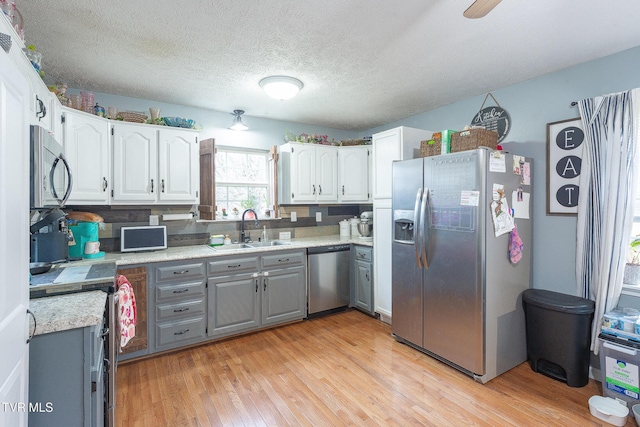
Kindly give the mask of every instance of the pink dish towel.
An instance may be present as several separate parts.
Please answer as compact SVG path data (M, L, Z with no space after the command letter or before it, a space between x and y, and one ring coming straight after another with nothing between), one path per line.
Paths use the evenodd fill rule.
M118 275L116 279L116 284L118 300L118 308L117 306L120 341L120 352L133 337L135 337L135 327L137 319L135 296L132 286L126 277L122 275Z
M509 245L509 256L511 263L515 264L519 262L522 257L522 253L524 246L522 241L517 231L517 227L514 227L510 234Z

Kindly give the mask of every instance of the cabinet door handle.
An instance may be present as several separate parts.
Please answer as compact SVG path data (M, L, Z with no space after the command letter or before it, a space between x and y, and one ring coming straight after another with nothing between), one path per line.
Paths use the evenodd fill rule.
M185 274L189 272L189 270L180 270L182 271L177 272L179 271L174 271L173 273L174 275L178 275Z
M322 195L322 191L320 183L318 186L319 188L319 195Z
M227 268L237 268L241 267L242 264L239 264L235 265L228 265Z
M265 278L263 278L263 291L266 291L267 281L267 279Z
M163 178L161 181L161 192L164 193L165 191L165 181Z
M39 120L45 117L46 115L46 108L43 101L37 96L36 95L36 99L38 104L38 111L36 112L36 116Z
M189 310L189 308L183 308L179 309L174 309L173 311L174 313L178 313L185 312Z
M103 328L100 334L101 337L104 337L108 335L110 331L108 327L104 327L106 328Z
M186 289L176 290L173 291L174 294L179 294L183 293L188 292L189 289L187 287Z
M155 192L154 191L154 179L151 179L151 193Z
M108 187L108 182L106 178L107 177L103 177L103 192L105 192Z
M316 188L314 183L313 188L313 193L311 194L315 195L316 193Z
M365 272L365 276L368 283L370 281L368 272L366 274Z
M175 332L174 335L182 335L190 331L188 330L190 329L186 329L178 332Z
M342 195L345 195L345 187L346 186L342 185Z
M257 294L259 288L258 279L255 279L256 291Z

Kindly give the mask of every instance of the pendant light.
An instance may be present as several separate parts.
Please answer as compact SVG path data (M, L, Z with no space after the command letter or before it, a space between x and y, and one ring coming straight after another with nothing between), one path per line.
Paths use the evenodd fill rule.
M230 125L230 129L234 130L243 131L248 129L248 125L247 127L242 121L241 115L244 114L244 110L234 110L233 114L234 116L233 122L231 126Z
M270 76L260 80L259 84L268 96L280 100L292 99L304 86L302 81L292 77L284 76Z

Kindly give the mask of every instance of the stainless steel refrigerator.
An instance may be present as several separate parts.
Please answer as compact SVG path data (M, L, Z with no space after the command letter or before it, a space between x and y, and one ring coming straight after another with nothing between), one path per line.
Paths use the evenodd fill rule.
M392 333L397 340L410 345L458 369L483 383L527 360L524 316L521 301L521 292L530 287L532 242L531 211L532 190L531 183L532 159L513 156L504 152L499 156L489 149L481 149L396 162L392 166L392 199L393 221L392 262ZM511 233L507 232L497 237L492 211L512 209L512 201L516 201L516 228L522 243L521 258L517 263L511 262L509 249ZM498 221L498 230L504 231L505 225ZM496 197L501 203L492 203Z

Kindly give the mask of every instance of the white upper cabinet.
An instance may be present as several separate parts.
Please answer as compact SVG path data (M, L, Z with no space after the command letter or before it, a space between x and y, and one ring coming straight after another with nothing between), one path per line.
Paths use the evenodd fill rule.
M373 157L373 199L388 199L392 197L392 187L391 183L392 173L392 161L412 159L420 156L420 142L431 138L433 131L404 127L399 127L372 135Z
M197 142L197 135L191 132L167 129L160 129L159 134L159 176L160 184L159 201L197 203L199 196L199 148Z
M154 203L157 199L158 186L157 177L157 129L153 127L126 123L112 123L113 147L113 189L112 204Z
M110 200L111 156L109 129L109 122L102 118L72 109L62 107L63 121L63 143L66 157L72 172L73 182L72 191L67 204L108 205Z
M368 202L370 198L369 181L370 175L369 171L370 157L370 146L350 146L348 147L340 147L338 151L339 177L339 197L341 202Z
M161 129L150 125L112 122L113 144L113 187L112 204L150 204L154 203L171 204L198 204L199 188L199 173L197 133L187 130Z
M280 158L279 163L279 188L280 192L279 199L281 204L316 203L321 202L325 203L338 201L338 147L300 143L288 143L279 147Z

